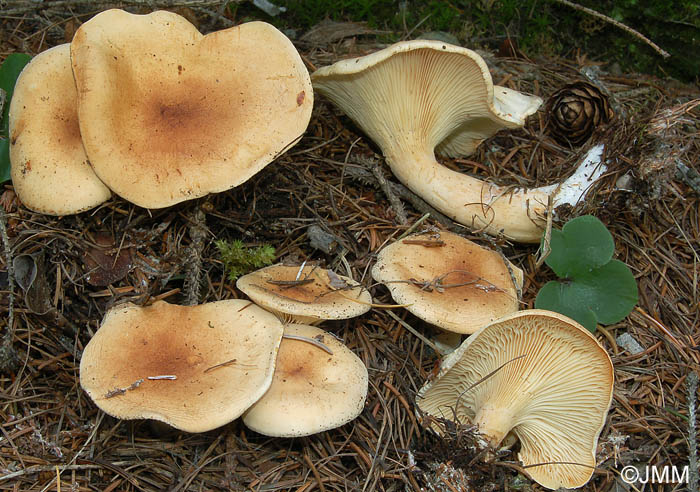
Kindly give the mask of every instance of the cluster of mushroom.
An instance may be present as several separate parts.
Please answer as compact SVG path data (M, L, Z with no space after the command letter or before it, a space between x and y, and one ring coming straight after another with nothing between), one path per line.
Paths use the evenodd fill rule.
M418 317L445 330L472 335L442 361L439 373L419 390L416 406L426 415L477 427L485 445L498 446L509 433L520 440L519 458L531 478L549 489L580 487L589 481L595 467L595 451L611 400L614 375L610 358L590 332L571 319L556 313L540 310L517 311L523 278L522 272L500 255L455 234L442 232L418 234L398 241L381 250L372 272L374 279L386 284L394 299ZM433 425L435 431L442 432L444 427Z
M318 322L328 319L343 319L361 314L370 308L372 300L367 291L350 279L322 269L276 265L239 278L239 287L261 306L245 300L226 300L194 306L179 306L160 301L146 307L124 304L109 310L99 329L84 350L80 366L80 385L103 411L122 419L148 418L158 420L185 431L202 432L221 426L241 416L246 426L264 435L282 437L304 436L334 428L353 420L363 409L368 387L367 368L354 353L332 335L314 326L297 323L302 318Z
M99 13L79 28L70 44L64 44L38 54L25 68L18 79L9 112L11 176L18 196L29 209L55 215L77 213L104 203L113 192L141 207L160 208L242 184L296 142L308 126L313 104L313 94L309 74L293 44L277 28L262 22L252 22L204 35L180 15L164 11L139 16L115 9Z
M337 104L379 145L397 178L437 209L469 227L523 242L539 241L548 206L575 202L597 171L595 155L589 154L576 174L560 184L528 190L508 190L450 170L436 162L435 151L450 156L468 154L499 129L520 126L541 104L540 98L493 85L485 62L470 50L433 41L407 41L365 57L342 61L309 75L291 41L269 24L253 22L203 36L181 16L161 11L142 16L109 9L79 27L72 42L41 53L21 72L10 107L10 149L13 184L21 200L33 210L61 216L95 207L115 193L141 207L160 208L242 184L297 141L309 123L313 101L312 86ZM82 354L80 384L103 411L120 418L152 418L193 433L213 429L241 416L248 427L271 436L304 436L342 425L362 412L368 385L367 370L361 360L331 334L308 324L360 315L373 305L368 293L354 281L319 268L273 266L239 279L237 286L259 305L239 299L186 307L160 301L146 307L125 304L111 309ZM371 275L388 286L394 298L417 316L445 330L471 336L444 360L439 374L419 391L418 406L425 414L477 425L488 444L497 445L510 431L521 440L520 457L532 478L548 488L581 486L592 476L595 447L611 398L613 375L608 354L584 328L560 315L536 310L517 312L524 274L501 256L455 235L444 233L411 236L382 250Z

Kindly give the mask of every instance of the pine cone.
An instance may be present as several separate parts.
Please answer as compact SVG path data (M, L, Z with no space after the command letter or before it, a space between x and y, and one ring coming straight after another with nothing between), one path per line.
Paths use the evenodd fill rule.
M554 93L547 102L547 113L549 117L549 127L551 134L558 142L575 146L583 144L592 134L599 125L607 123L613 118L614 113L610 107L607 97L595 86L589 83L580 81L565 86Z

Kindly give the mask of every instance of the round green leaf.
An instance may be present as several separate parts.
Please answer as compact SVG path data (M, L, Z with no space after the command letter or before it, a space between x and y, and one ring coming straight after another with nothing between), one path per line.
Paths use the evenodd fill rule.
M587 329L592 332L596 331L597 321L596 315L591 308L585 303L576 302L574 298L576 289L572 289L569 282L550 281L543 286L538 293L535 302L535 308L540 309L544 309L560 313L578 322Z
M592 215L584 215L571 220L566 223L561 231L552 230L550 245L551 251L545 261L560 278L575 278L581 275L585 275L610 261L614 252L614 242L611 234L602 222Z
M583 296L582 302L586 302L595 313L599 323L608 325L619 322L627 316L638 302L638 288L633 274L626 264L618 260L611 260L609 263L584 275L577 277L573 284L579 286L577 294Z
M595 331L596 323L611 324L620 321L629 314L638 301L638 292L636 282L632 273L624 263L618 260L611 260L609 263L574 280L560 281L551 281L544 285L536 297L535 308L546 309L558 312L574 319L591 331Z

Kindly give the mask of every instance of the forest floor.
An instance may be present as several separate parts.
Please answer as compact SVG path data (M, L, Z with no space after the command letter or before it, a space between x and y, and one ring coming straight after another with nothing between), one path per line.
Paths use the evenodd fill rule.
M0 375L0 491L160 491L277 490L456 491L544 490L527 479L517 461L517 447L486 464L469 452L468 432L441 439L425 428L416 414L415 395L440 358L384 310L376 307L360 318L323 324L360 357L369 370L370 384L365 409L356 420L336 429L300 439L267 438L247 429L239 420L202 435L162 430L145 421L121 421L102 413L80 388L78 371L82 351L109 307L127 301L143 304L159 299L180 303L194 280L200 302L244 297L226 277L214 239L241 239L249 246L271 244L279 260L314 262L355 279L367 287L377 303L392 304L387 288L372 282L369 272L381 247L415 226L428 210L408 192L397 193L406 221L390 205L377 176L396 182L373 143L323 97L317 95L311 123L300 142L243 185L229 191L158 210L144 210L116 197L93 211L59 218L34 213L20 205L8 182L1 191L11 251L0 254L0 328L7 334L10 302L14 307L12 344L20 359L15 370ZM700 92L698 88L639 74L610 73L605 64L581 56L567 60L532 56L500 57L484 52L495 83L546 98L571 80L593 80L608 93L618 119L580 149L560 146L548 134L544 109L529 119L525 128L499 132L466 159L441 159L446 165L500 184L534 186L560 181L593 143L604 143L608 173L592 188L585 203L557 217L555 228L574 216L590 213L602 220L615 238L615 255L632 269L639 287L639 304L627 318L594 334L611 356L615 369L614 399L598 444L596 470L585 491L633 490L619 478L624 466L684 466L689 464L689 405L697 403L697 389L689 395L688 376L700 368L700 291L700 179ZM1 54L22 50L33 54L70 39L77 26L92 14L78 8L72 13L58 9L38 15L30 13L2 16ZM337 25L300 36L294 41L310 71L347 57L363 55L384 47L370 30L357 25ZM546 266L536 267L537 247L475 233L431 215L417 226L454 229L470 239L499 251L525 272L521 309L531 308L539 288L555 276ZM92 286L87 279L86 255L103 245L129 253L128 268L107 286ZM38 273L29 291L9 290L6 258L32 254ZM200 11L179 9L196 21L203 32L228 27L221 17L206 18ZM431 334L432 327L400 308L392 311L420 333ZM642 349L635 354L615 341L626 332ZM642 486L638 490L684 490L685 484ZM319 232L333 240L324 252L313 239ZM193 240L193 224L205 231L205 241Z

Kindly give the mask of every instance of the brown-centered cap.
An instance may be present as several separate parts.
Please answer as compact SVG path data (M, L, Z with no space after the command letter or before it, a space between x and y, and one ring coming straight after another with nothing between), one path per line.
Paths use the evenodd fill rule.
M522 286L522 272L504 259L501 254L483 247L454 233L442 231L438 233L416 234L390 244L379 253L372 271L373 278L387 286L394 300L415 315L427 322L449 331L464 334L472 333L489 323L507 314L517 311L519 302L519 293Z
M614 373L612 363L606 351L587 330L574 321L560 314L542 310L525 310L505 317L473 334L454 352L446 357L437 376L420 390L417 399L418 407L427 414L466 424L476 424L480 432L491 445L496 446L510 430L520 441L519 457L531 478L549 489L582 487L590 479L596 464L595 452L599 435L604 425L612 396Z
M276 358L283 331L282 325L275 316L245 300L226 300L194 306L179 306L160 301L148 307L140 307L129 303L115 307L106 314L100 328L85 348L80 365L80 385L103 411L115 417L123 419L155 419L187 432L203 432L223 425L235 419L263 395L271 383Z
M350 318L362 315L371 308L372 298L368 291L357 282L345 276L338 275L331 271L311 265L295 266L276 264L240 277L235 285L257 304L279 315L283 320L301 323L315 324L325 320Z
M435 159L434 151L451 156L469 155L482 141L501 129L522 126L528 116L534 113L543 101L539 97L526 95L504 87L494 86L487 65L479 55L470 50L438 41L415 40L402 42L366 56L341 61L316 71L311 75L315 90L327 97L351 118L378 144L396 177L435 208L466 226L521 241L536 242L540 240L544 226L543 216L547 209L548 195L555 191L553 187L525 191L496 186L443 166Z
M139 206L157 208L232 188L246 181L297 141L308 125L313 103L313 95L308 72L292 43L278 30L265 22L252 22L202 36L193 25L177 14L159 11L146 15L135 15L119 10L108 10L95 16L78 29L71 44L73 68L78 89L80 126L86 151L97 174L114 192Z
M33 211L53 215L64 215L77 213L97 206L110 198L111 192L99 179L91 167L83 147L78 120L77 93L70 62L70 44L62 44L40 53L29 62L18 78L9 110L9 122L11 174L14 188L23 204Z
M259 433L270 436L283 437L306 436L341 426L357 417L363 410L368 388L368 373L365 365L352 351L330 334L316 327L298 324L285 325L285 337L281 343L273 380L269 390L243 416L244 424ZM332 354L306 341L288 338L288 336L299 336L318 341L331 350Z

